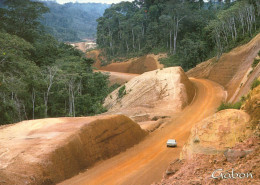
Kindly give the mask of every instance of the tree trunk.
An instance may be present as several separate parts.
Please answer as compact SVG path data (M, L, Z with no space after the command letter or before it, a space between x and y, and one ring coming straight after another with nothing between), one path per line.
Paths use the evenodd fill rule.
M127 40L126 41L127 53L129 52L129 48Z
M172 31L170 31L170 41L169 39L170 45L170 54L172 54Z
M57 71L58 70L54 67L49 67L48 69L48 73L49 73L47 77L49 78L49 81L47 83L47 90L45 94L44 92L45 111L45 117L49 116L48 115L48 102L50 90L53 84L53 80L55 75Z
M36 94L35 96L35 91L33 88L32 95L32 101L33 107L32 118L34 121L35 117L35 100Z
M133 28L132 29L132 35L133 45L133 49L135 49L135 40Z

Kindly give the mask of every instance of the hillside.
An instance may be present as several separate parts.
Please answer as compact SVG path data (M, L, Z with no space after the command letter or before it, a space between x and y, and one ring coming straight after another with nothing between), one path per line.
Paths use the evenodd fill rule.
M96 30L97 24L96 19L103 15L105 9L110 7L110 4L94 3L67 3L62 5L51 1L42 1L50 10L50 12L43 15L43 19L41 21L44 26L46 26L46 30L50 33L56 38L61 41L68 41L72 42L77 41L88 38L96 38Z
M111 91L108 85L108 76L93 71L90 60L86 59L83 53L69 45L58 41L53 37L46 33L42 30L43 26L40 22L40 17L49 10L41 2L28 0L18 1L4 1L5 8L0 7L0 90L0 125L14 123L26 120L37 119L51 117L78 116L83 116L99 114L105 111L102 105L104 99Z
M147 0L143 1L123 2L110 6L98 20L97 39L97 43L109 58L114 59L120 57L132 57L152 53L164 52L169 54L167 59L161 61L168 67L175 66L180 66L186 71L209 58L216 56L220 57L223 52L226 52L251 38L255 34L259 33L260 26L259 11L260 6L259 1L255 0L225 1L218 1L218 4L211 1L166 0L154 1Z
M184 0L137 0L112 4L97 21L97 49L86 53L87 46L85 42L96 41L88 38L94 24L85 22L99 14L100 9L93 4L69 3L62 5L47 0L43 2L54 10L47 14L48 10L39 0L2 0L0 4L0 165L0 184L7 185L147 185L155 184L166 185L188 185L213 184L222 185L259 184L260 180L260 125L260 0L223 1L218 3ZM233 171L243 174L250 173L255 178L217 179L212 178L212 172L218 168L226 175L233 176ZM43 22L50 25L49 29L59 40L45 32ZM177 147L168 147L167 142L170 138L177 141ZM61 42L64 38L74 44Z
M87 51L86 56L95 60L95 62L92 66L100 70L106 71L117 72L125 73L142 74L142 73L154 70L161 68L163 68L163 65L158 61L161 59L167 57L166 53L154 55L156 54L150 54L139 57L135 57L128 60L120 61L122 62L112 61L111 63L107 63L107 59L103 56L102 55L100 50L94 50L89 52L88 53Z
M227 91L227 100L232 102L237 101L241 98L241 96L247 94L248 90L241 94L241 93L237 96L239 92L243 90L248 80L251 84L254 79L260 75L259 65L254 69L251 67L260 50L260 34L259 34L250 41L250 42L246 44L233 49L229 52L222 55L218 61L216 61L216 58L213 58L196 66L196 67L188 71L187 74L189 77L204 78L214 81L224 86Z

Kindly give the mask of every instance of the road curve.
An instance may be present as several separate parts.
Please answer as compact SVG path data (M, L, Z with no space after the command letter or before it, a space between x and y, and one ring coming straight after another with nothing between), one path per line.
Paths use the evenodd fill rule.
M123 185L147 185L161 180L162 176L170 162L179 157L179 155L184 144L188 139L192 126L197 122L214 113L222 100L224 95L223 87L211 81L202 79L191 79L195 86L196 92L193 102L177 115L173 115L172 120L163 127L157 130L145 138L141 143L114 157L105 161L100 162L90 169L59 184L62 185L114 185L118 184ZM177 148L166 148L166 142L168 138L173 138L177 140L178 144Z
M100 70L96 70L96 71L109 74L109 77L110 85L116 84L116 83L121 85L129 81L133 78L137 76L139 76L139 74L127 73L116 72L108 71Z

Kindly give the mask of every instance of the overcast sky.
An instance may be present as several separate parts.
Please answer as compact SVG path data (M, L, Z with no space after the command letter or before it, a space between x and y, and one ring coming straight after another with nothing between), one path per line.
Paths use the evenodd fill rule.
M74 2L85 3L89 2L100 3L108 3L106 4L118 3L122 1L134 1L132 0L55 0L59 3L62 4L70 2Z

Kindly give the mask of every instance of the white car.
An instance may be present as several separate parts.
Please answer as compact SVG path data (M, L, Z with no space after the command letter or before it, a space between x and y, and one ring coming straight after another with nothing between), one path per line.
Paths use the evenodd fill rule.
M169 139L167 142L167 147L177 147L177 143L176 140L172 139Z

